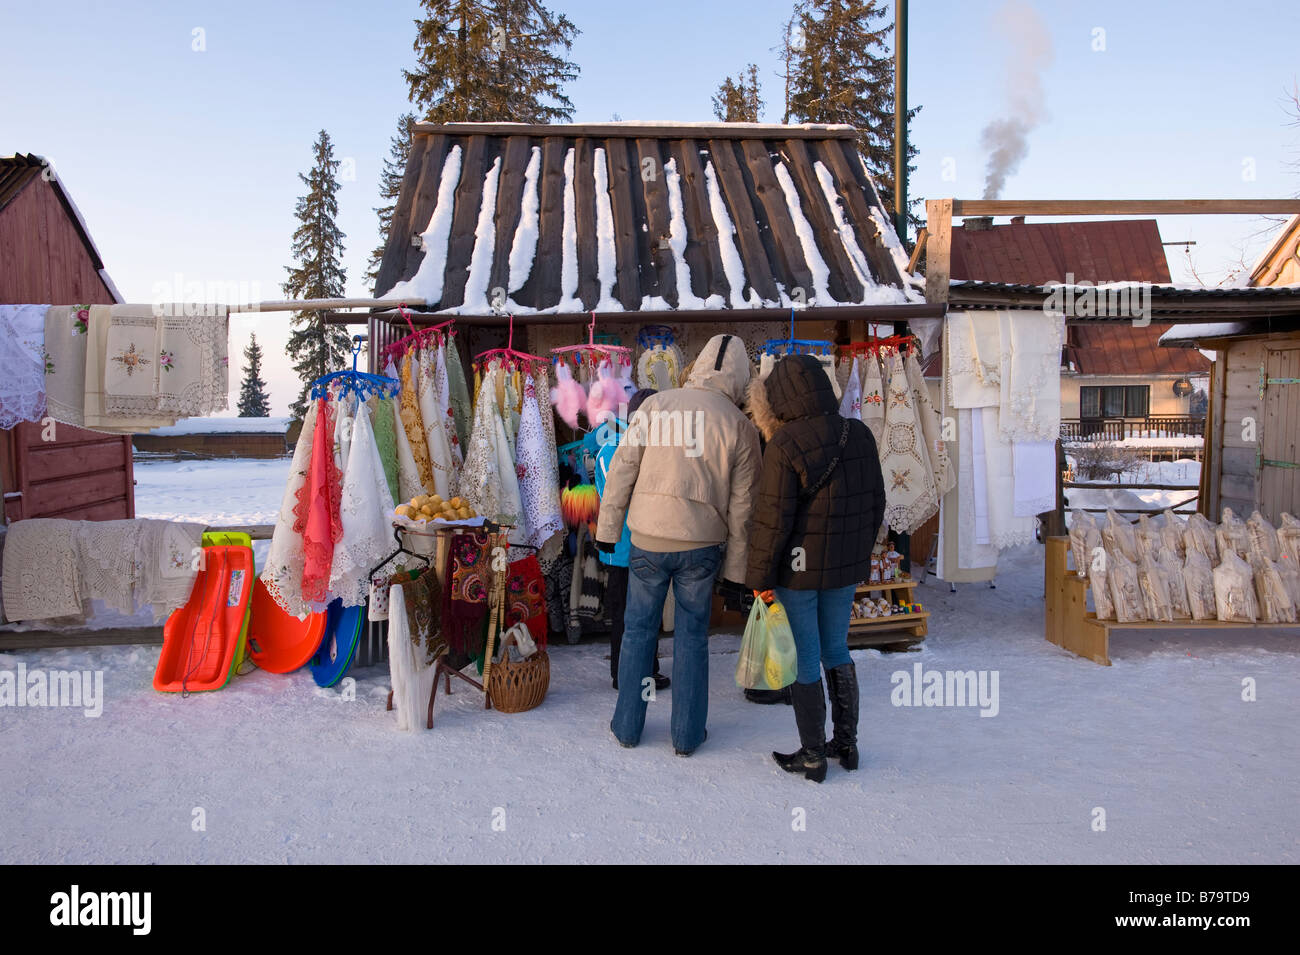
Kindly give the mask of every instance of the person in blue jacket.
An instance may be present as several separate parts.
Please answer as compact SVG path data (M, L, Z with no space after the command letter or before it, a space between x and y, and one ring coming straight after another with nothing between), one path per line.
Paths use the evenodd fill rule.
M631 545L630 531L625 522L622 534L612 553L603 550L598 552L599 560L607 566L607 582L605 592L606 608L611 619L610 652L612 684L614 689L618 690L618 672L629 576L629 561ZM627 422L623 421L617 425L603 424L588 435L600 443L596 454L595 483L598 495L603 496L606 477L616 451L621 433L626 430ZM640 389L629 399L626 412L629 419L647 398L656 393L654 389ZM657 691L667 689L671 684L670 678L661 672L657 649L653 674Z

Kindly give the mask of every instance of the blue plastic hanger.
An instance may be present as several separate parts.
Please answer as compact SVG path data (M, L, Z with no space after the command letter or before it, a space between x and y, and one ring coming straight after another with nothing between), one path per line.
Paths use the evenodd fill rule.
M356 370L358 360L364 338L358 335L353 337L353 366L351 370L337 371L315 379L311 383L311 396L313 400L329 396L332 390L331 385L339 382L341 394L355 393L363 402L375 394L385 397L394 397L400 389L400 381L392 377L374 375Z

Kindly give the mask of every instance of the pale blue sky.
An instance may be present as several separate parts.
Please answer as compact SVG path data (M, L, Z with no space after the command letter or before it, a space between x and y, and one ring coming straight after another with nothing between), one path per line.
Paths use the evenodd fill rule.
M129 300L151 301L156 283L195 282L243 283L256 298L279 298L294 223L292 213L317 129L326 128L355 173L339 194L350 292L364 294L363 264L376 241L377 176L398 116L408 105L400 70L411 64L417 2L376 0L364 4L297 0L145 3L62 0L56 6L0 0L0 153L33 152L50 157L78 203L116 283ZM1288 127L1282 94L1296 82L1300 5L1288 1L1030 0L1045 20L1055 55L1043 79L1048 119L1031 134L1029 155L1004 192L1006 198L1278 197L1300 193L1300 175L1285 162L1300 160L1300 129ZM710 94L723 77L753 60L761 67L769 121L780 121L782 108L775 52L789 0L668 0L652 3L553 0L582 30L571 52L583 75L570 89L578 120L710 120ZM911 195L979 197L985 163L978 132L1005 109L1004 40L993 27L1000 0L912 0L910 54L910 98L924 108L912 133L920 153ZM1194 260L1204 279L1217 282L1242 255L1251 260L1264 245L1259 221L1245 217L1166 217L1159 223L1165 240L1195 239ZM262 315L232 321L232 356L255 327L267 348L274 413L283 413L296 388L283 353L286 317ZM1192 280L1181 247L1169 255L1175 280ZM1105 51L1092 50L1097 27L1105 30ZM194 29L202 29L206 50L195 52ZM1243 164L1252 161L1255 179L1243 179Z

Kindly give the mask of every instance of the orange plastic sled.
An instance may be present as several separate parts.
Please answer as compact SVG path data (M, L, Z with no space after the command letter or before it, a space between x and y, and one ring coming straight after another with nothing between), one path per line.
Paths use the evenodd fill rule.
M225 686L239 663L255 573L252 550L246 546L211 546L204 548L204 569L199 572L186 605L173 613L165 623L163 646L153 681L154 689L164 692L185 692L215 690Z
M323 638L327 615L323 613L310 614L307 618L300 620L284 611L273 599L259 577L254 588L248 637L251 657L260 669L275 673L289 673L302 667L313 657Z

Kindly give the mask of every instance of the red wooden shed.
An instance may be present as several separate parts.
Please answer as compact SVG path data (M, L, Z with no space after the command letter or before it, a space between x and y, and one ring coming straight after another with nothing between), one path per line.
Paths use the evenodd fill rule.
M113 304L121 301L79 212L51 166L38 155L0 157L0 304ZM42 440L50 434L37 422L28 422L0 432L0 484L4 502L2 522L42 517L105 520L135 517L131 436L107 435L59 423L53 430L54 440Z

